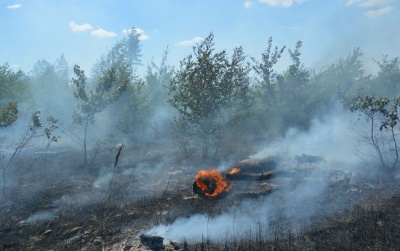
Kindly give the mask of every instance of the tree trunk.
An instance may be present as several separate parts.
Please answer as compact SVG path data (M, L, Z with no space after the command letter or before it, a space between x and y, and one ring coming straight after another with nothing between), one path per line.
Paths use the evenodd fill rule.
M87 158L87 133L89 121L88 117L85 122L84 135L83 148L84 146L84 165L87 166L87 161L88 163Z

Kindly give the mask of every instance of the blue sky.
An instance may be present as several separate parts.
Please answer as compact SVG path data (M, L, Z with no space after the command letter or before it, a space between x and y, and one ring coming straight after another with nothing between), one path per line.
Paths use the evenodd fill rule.
M230 54L237 45L242 45L246 54L258 58L266 48L268 38L272 36L274 45L281 47L285 45L292 50L299 39L303 42L302 59L306 66L317 69L347 55L353 48L358 47L365 53L366 67L374 68L372 59L380 59L382 55L387 54L391 57L400 57L400 7L400 0L211 0L121 0L117 1L105 0L1 0L0 5L0 64L7 63L28 73L37 61L43 59L53 62L63 53L70 65L78 64L88 72L98 58L105 53L119 40L124 37L124 30L136 27L142 34L143 71L152 58L158 64L165 49L169 46L169 63L179 67L179 61L191 53L194 44L214 32L216 49L226 49ZM288 60L286 56L278 67L287 68Z

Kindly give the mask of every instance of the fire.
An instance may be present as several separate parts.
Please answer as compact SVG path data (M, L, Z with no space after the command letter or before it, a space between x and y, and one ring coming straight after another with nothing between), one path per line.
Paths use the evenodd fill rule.
M229 191L233 186L233 184L229 184L226 180L224 176L216 170L214 169L209 169L207 170L200 170L197 174L195 178L195 182L194 187L196 184L197 188L197 189L201 190L201 193L208 197L215 197L221 194L221 193Z
M231 171L228 172L228 174L232 175L240 172L240 168L238 168L234 167Z

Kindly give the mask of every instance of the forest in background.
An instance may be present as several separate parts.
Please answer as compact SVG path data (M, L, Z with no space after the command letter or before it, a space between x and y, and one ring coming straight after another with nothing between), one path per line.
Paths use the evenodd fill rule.
M53 62L39 59L30 72L14 71L6 62L0 66L0 108L0 128L3 155L2 168L4 173L10 161L6 153L18 151L34 138L46 149L53 145L80 147L83 153L82 165L91 165L86 152L97 145L122 143L149 146L176 147L179 158L190 160L226 159L232 156L251 154L257 146L282 138L291 127L306 132L314 120L328 118L333 110L340 109L356 112L367 121L368 131L355 128L362 143L372 147L375 159L379 160L379 166L392 170L397 166L398 154L398 118L400 71L398 58L385 55L380 59L373 59L379 68L376 74L365 71L362 59L363 53L361 48L355 48L346 55L317 71L305 65L301 59L301 40L294 45L275 46L271 37L267 41L265 51L254 57L247 55L242 47L237 47L232 52L215 50L213 33L193 47L193 53L184 58L178 67L168 64L168 48L164 54L160 63L148 62L146 74L138 76L137 68L142 65L139 35L134 29L119 41L105 54L101 55L89 73L85 72L78 65L70 66L63 54ZM279 72L274 68L285 53L291 58L291 64Z

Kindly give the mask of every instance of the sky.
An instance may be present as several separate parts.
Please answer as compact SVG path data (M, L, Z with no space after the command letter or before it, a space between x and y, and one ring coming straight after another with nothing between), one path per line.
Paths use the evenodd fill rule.
M77 63L88 72L100 57L108 52L113 45L124 37L124 33L127 29L136 28L141 35L143 65L139 71L145 72L147 64L153 59L158 65L164 51L169 50L168 62L179 69L179 62L192 53L193 46L213 32L216 50L226 49L230 56L236 46L242 46L246 55L259 59L267 47L268 38L272 36L273 46L286 47L293 50L297 41L303 42L301 59L306 67L319 69L347 56L354 48L359 47L364 54L366 67L374 68L373 59L380 60L384 54L392 58L400 56L400 0L212 0L85 0L0 0L0 65L7 63L15 69L20 69L29 73L37 61L44 59L52 63L63 54L71 67ZM290 61L287 55L277 67L284 71Z

